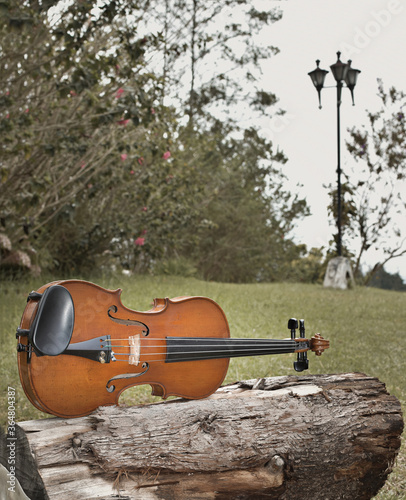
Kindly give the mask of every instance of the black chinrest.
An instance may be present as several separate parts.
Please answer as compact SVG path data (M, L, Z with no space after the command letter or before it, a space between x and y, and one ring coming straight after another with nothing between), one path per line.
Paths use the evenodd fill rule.
M52 285L45 290L40 300L36 316L30 328L28 336L30 341L38 355L44 355L55 356L61 354L68 346L72 336L74 324L74 307L72 298L68 290L62 286L58 285Z

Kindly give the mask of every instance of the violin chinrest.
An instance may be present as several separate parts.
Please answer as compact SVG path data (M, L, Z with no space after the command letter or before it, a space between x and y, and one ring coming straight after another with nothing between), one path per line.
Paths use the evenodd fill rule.
M53 285L46 289L40 299L36 316L31 326L28 336L37 354L42 355L56 356L62 353L68 346L72 336L74 324L74 307L72 298L68 290L62 286L58 285Z

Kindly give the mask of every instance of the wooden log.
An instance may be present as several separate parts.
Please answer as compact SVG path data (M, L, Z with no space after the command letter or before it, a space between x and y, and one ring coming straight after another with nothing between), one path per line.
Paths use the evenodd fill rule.
M133 500L234 499L348 499L371 499L383 485L392 468L399 449L403 423L400 404L396 398L388 394L384 385L378 379L361 374L350 373L338 375L289 376L246 381L221 388L209 398L195 401L178 400L141 406L125 407L101 407L89 416L75 419L54 418L18 423L26 435L37 466L50 499L67 500L124 498Z

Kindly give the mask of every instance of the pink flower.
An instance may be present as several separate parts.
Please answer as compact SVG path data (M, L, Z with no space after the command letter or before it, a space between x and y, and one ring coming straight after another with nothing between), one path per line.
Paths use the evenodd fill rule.
M132 175L134 175L135 171L134 173L134 170L131 170L130 173Z
M29 113L29 108L27 108L27 110L26 108L24 112L27 114Z
M122 95L124 93L124 89L120 87L117 91L116 94L116 99L119 99Z
M70 93L71 96L73 97L77 96L77 93L73 90L71 90Z
M124 153L122 154L121 155L121 160L124 161L127 159L127 155L128 154Z
M167 160L168 159L172 156L171 155L170 151L166 151L163 155L163 159Z
M134 244L137 246L143 246L145 243L145 238L139 237L134 241Z
M144 158L143 157L139 157L138 160L137 160L140 165L143 165L144 161Z
M125 119L123 118L121 119L117 122L119 125L126 126L130 120L129 119Z
M142 209L143 212L146 212L148 210L146 206L145 205Z
M84 169L86 165L85 163L82 163L80 167L80 169Z
M153 108L151 108L151 114L155 114L155 109Z

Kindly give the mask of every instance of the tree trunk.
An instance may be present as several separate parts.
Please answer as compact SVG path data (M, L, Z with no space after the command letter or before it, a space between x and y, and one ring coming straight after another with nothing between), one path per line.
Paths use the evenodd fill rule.
M221 388L209 398L192 401L179 400L134 407L101 407L89 416L73 419L54 418L18 423L26 435L37 466L50 499L67 500L124 498L137 500L230 499L272 499L299 500L370 499L381 488L390 472L399 449L403 423L400 404L396 398L389 395L380 380L361 374L350 373L338 375L289 376L246 381Z

